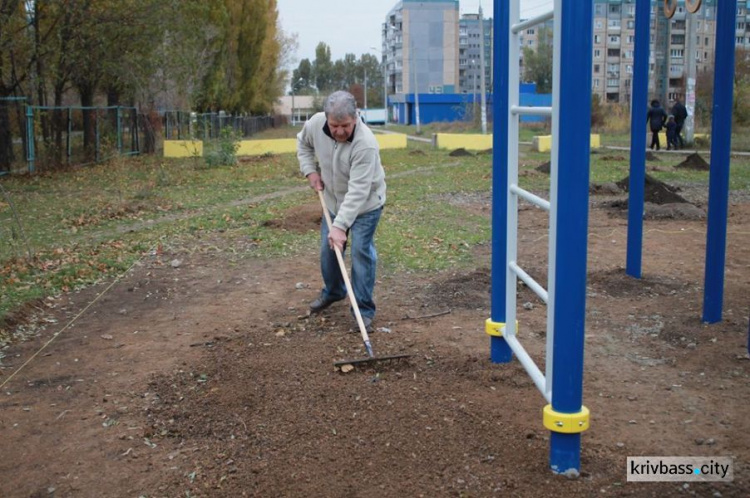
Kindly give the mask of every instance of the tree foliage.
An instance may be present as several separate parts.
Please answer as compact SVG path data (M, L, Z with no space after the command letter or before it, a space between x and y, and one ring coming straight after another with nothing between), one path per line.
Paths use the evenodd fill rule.
M290 64L297 38L285 35L279 27L277 0L0 0L0 171L7 170L14 159L11 134L9 98L23 97L31 105L130 105L150 109L172 109L225 110L235 112L268 113L283 89L287 74L281 65ZM61 135L48 132L48 120L42 123L44 141L59 144ZM84 140L91 141L92 119L84 112ZM50 123L60 125L61 113L53 113Z
M523 47L523 70L524 80L528 82L536 82L537 93L551 93L552 89L552 59L553 55L552 38L552 34L550 28L539 28L538 37L537 50L535 51L529 47Z
M316 48L316 59L312 62L308 59L301 60L297 68L292 71L290 85L295 94L310 95L325 95L337 90L347 90L355 96L360 107L364 107L365 102L364 93L366 87L368 107L383 107L383 96L384 76L381 62L375 54L369 53L362 54L358 59L356 54L348 53L341 59L332 61L330 47L321 41Z

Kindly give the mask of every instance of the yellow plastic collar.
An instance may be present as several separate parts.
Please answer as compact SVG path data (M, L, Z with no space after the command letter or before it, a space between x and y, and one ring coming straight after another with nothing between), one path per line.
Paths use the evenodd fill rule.
M551 431L561 433L570 433L570 434L583 432L589 428L590 411L583 405L580 412L571 414L555 412L550 403L543 408L543 421L545 428Z
M496 337L502 337L504 333L506 325L505 322L494 322L488 318L485 322L485 331L488 335ZM516 320L516 331L518 331L518 327L519 323Z

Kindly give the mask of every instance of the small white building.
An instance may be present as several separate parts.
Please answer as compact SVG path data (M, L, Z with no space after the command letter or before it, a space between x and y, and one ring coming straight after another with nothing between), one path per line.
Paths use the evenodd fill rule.
M315 96L292 95L284 95L278 99L274 108L274 114L288 116L292 124L294 124L305 121L316 112Z

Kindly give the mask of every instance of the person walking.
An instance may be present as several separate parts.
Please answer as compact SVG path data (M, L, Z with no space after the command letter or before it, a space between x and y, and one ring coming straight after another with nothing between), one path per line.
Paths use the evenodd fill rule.
M676 130L677 126L673 115L669 115L665 126L666 130L667 146L667 150L678 150L678 143Z
M651 101L651 106L647 113L647 118L652 134L652 140L650 148L653 149L660 150L660 142L658 133L663 127L667 119L667 115L665 111L658 100L655 99Z
M671 111L671 113L674 117L676 125L676 137L680 148L684 148L684 141L681 133L688 115L686 107L681 103L679 99L675 99Z
M370 129L358 117L355 98L349 92L337 91L327 97L323 111L311 117L297 136L297 153L301 172L314 190L322 192L333 221L330 231L325 221L321 223L320 266L324 286L317 298L310 303L310 313L317 313L348 296L345 283L339 267L334 247L344 253L348 241L351 241L351 285L366 328L370 332L376 309L373 296L376 277L377 255L374 238L386 198L385 172L380 159L378 142Z

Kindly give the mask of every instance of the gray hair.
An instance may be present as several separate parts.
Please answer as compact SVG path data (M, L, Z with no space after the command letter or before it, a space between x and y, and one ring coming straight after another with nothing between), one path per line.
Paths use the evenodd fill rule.
M347 117L357 118L357 109L355 97L351 93L344 91L336 91L328 96L324 105L324 110L326 117L332 117L337 120L346 118Z

